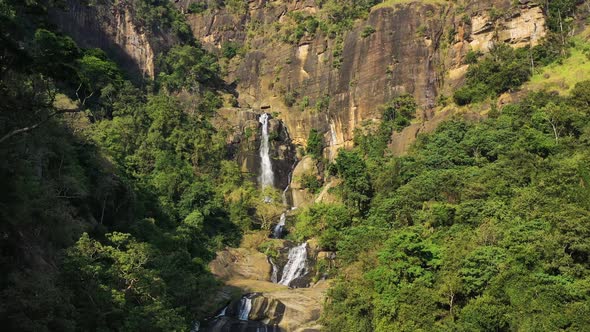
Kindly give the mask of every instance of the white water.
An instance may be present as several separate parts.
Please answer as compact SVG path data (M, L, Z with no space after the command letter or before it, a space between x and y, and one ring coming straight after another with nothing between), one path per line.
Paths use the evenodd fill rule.
M228 306L224 307L220 313L216 316L214 317L221 317L226 315L226 312L228 307L226 307Z
M262 139L260 148L261 166L260 183L262 188L274 185L274 175L270 158L269 153L269 141L268 126L269 114L265 113L259 117L259 121L262 125Z
M306 273L307 265L307 243L306 242L296 247L290 248L288 256L288 261L283 270L283 273L279 284L285 285L289 286L291 282L297 278L302 276Z
M329 148L330 154L330 159L334 159L334 152L338 143L337 141L336 130L336 126L334 122L335 121L330 121L330 131L331 135L330 150Z
M269 261L272 267L271 282L273 283L277 283L278 281L278 268L277 266L272 259L272 258L269 257Z
M337 145L336 127L336 126L333 120L332 122L331 120L330 125L331 139L331 143L333 146Z
M273 233L273 237L278 239L282 236L286 221L286 214L287 213L283 212L280 217L279 221L277 224L274 228Z
M252 300L248 297L246 296L241 298L240 305L238 315L238 319L243 320L248 320L248 317L251 310L252 304Z

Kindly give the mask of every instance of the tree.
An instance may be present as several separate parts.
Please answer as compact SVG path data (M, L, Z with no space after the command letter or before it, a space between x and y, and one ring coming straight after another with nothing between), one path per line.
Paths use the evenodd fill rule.
M373 192L366 164L356 151L341 151L336 159L336 168L339 175L344 181L344 188L343 195L345 200L349 206L362 213L366 212Z
M280 196L279 191L269 186L264 188L258 197L253 197L254 201L255 199L254 205L256 209L256 215L260 224L260 228L264 230L269 230L273 222L276 221L284 210Z
M95 95L100 93L101 90L112 84L114 85L118 85L122 83L122 75L116 64L108 59L106 55L102 50L94 49L87 51L85 55L80 59L77 60L78 74L80 83L76 91L76 96L80 102L81 106L85 106L87 100Z
M174 46L160 61L160 66L162 71L158 77L159 83L166 89L172 92L179 91L184 89L190 92L199 92L203 85L214 85L218 83L219 79L218 77L220 69L214 57L199 46L198 47L186 45L184 46Z
M316 129L311 129L308 136L306 149L306 153L310 155L315 159L319 159L322 157L323 153L324 146L323 137Z

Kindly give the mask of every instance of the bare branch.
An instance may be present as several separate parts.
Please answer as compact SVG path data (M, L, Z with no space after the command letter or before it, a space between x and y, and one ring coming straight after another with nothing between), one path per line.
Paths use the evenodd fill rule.
M80 111L80 109L67 109L65 110L60 110L56 111L43 120L35 124L30 126L17 129L14 130L5 135L1 138L0 139L0 143L2 143L12 137L16 135L28 132L33 130L37 128L48 121L55 116L59 114L70 113L75 113Z

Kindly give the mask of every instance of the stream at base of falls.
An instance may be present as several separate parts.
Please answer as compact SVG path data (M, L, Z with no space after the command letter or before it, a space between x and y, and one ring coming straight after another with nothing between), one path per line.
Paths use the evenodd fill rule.
M204 331L264 331L272 332L281 330L277 325L267 325L259 321L249 320L254 300L258 294L246 294L240 298L239 303L235 301L226 306L207 322ZM296 282L308 273L308 264L307 241L289 248L286 262L281 271L279 265L269 256L268 261L272 268L272 273L270 277L270 282L292 287L308 285L304 282ZM258 118L261 125L261 141L259 154L261 162L259 181L261 188L273 186L275 182L270 155L269 124L270 114L264 113ZM288 191L292 172L288 176L288 185L282 192L282 199L286 210L281 214L269 237L281 240L285 236L288 211L296 209L296 207L290 207L286 196ZM265 202L271 203L270 197L264 197ZM198 326L195 331L199 331Z

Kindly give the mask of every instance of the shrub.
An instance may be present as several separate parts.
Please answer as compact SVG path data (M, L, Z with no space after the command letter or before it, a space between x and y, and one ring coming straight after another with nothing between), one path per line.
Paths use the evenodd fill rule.
M330 96L328 95L324 95L324 96L319 98L316 102L316 104L315 106L317 111L319 112L326 111L329 109L330 101Z
M311 129L308 138L307 142L306 153L317 159L321 157L324 148L324 144L322 135L315 129Z
M310 174L303 174L300 180L303 187L303 188L308 189L311 193L315 194L318 193L322 185L321 181L319 180L318 179L316 175L310 173Z
M187 12L193 14L198 14L204 12L207 8L207 7L206 3L202 2L198 2L196 3L191 3L188 7Z
M531 75L529 67L529 48L519 49L515 50L504 44L493 47L488 55L478 63L470 66L467 72L465 86L455 92L454 99L458 105L462 105L481 100L488 96L495 95L511 90L518 87L523 83L528 80Z
M290 91L286 93L285 93L283 97L283 100L285 104L287 107L291 107L295 104L298 93L295 91Z
M482 51L477 51L469 50L465 56L465 63L468 64L474 64L478 62L478 58L483 55L481 52Z
M405 127L410 124L411 119L415 117L417 106L415 99L410 94L406 94L397 97L393 99L388 103L386 105L383 111L382 118L383 121L388 124L391 129L399 130Z
M376 32L376 29L371 26L366 26L363 30L360 37L365 38L371 35L375 32Z
M227 42L222 45L222 56L228 59L231 59L236 56L239 52L241 47L238 43L234 42Z

